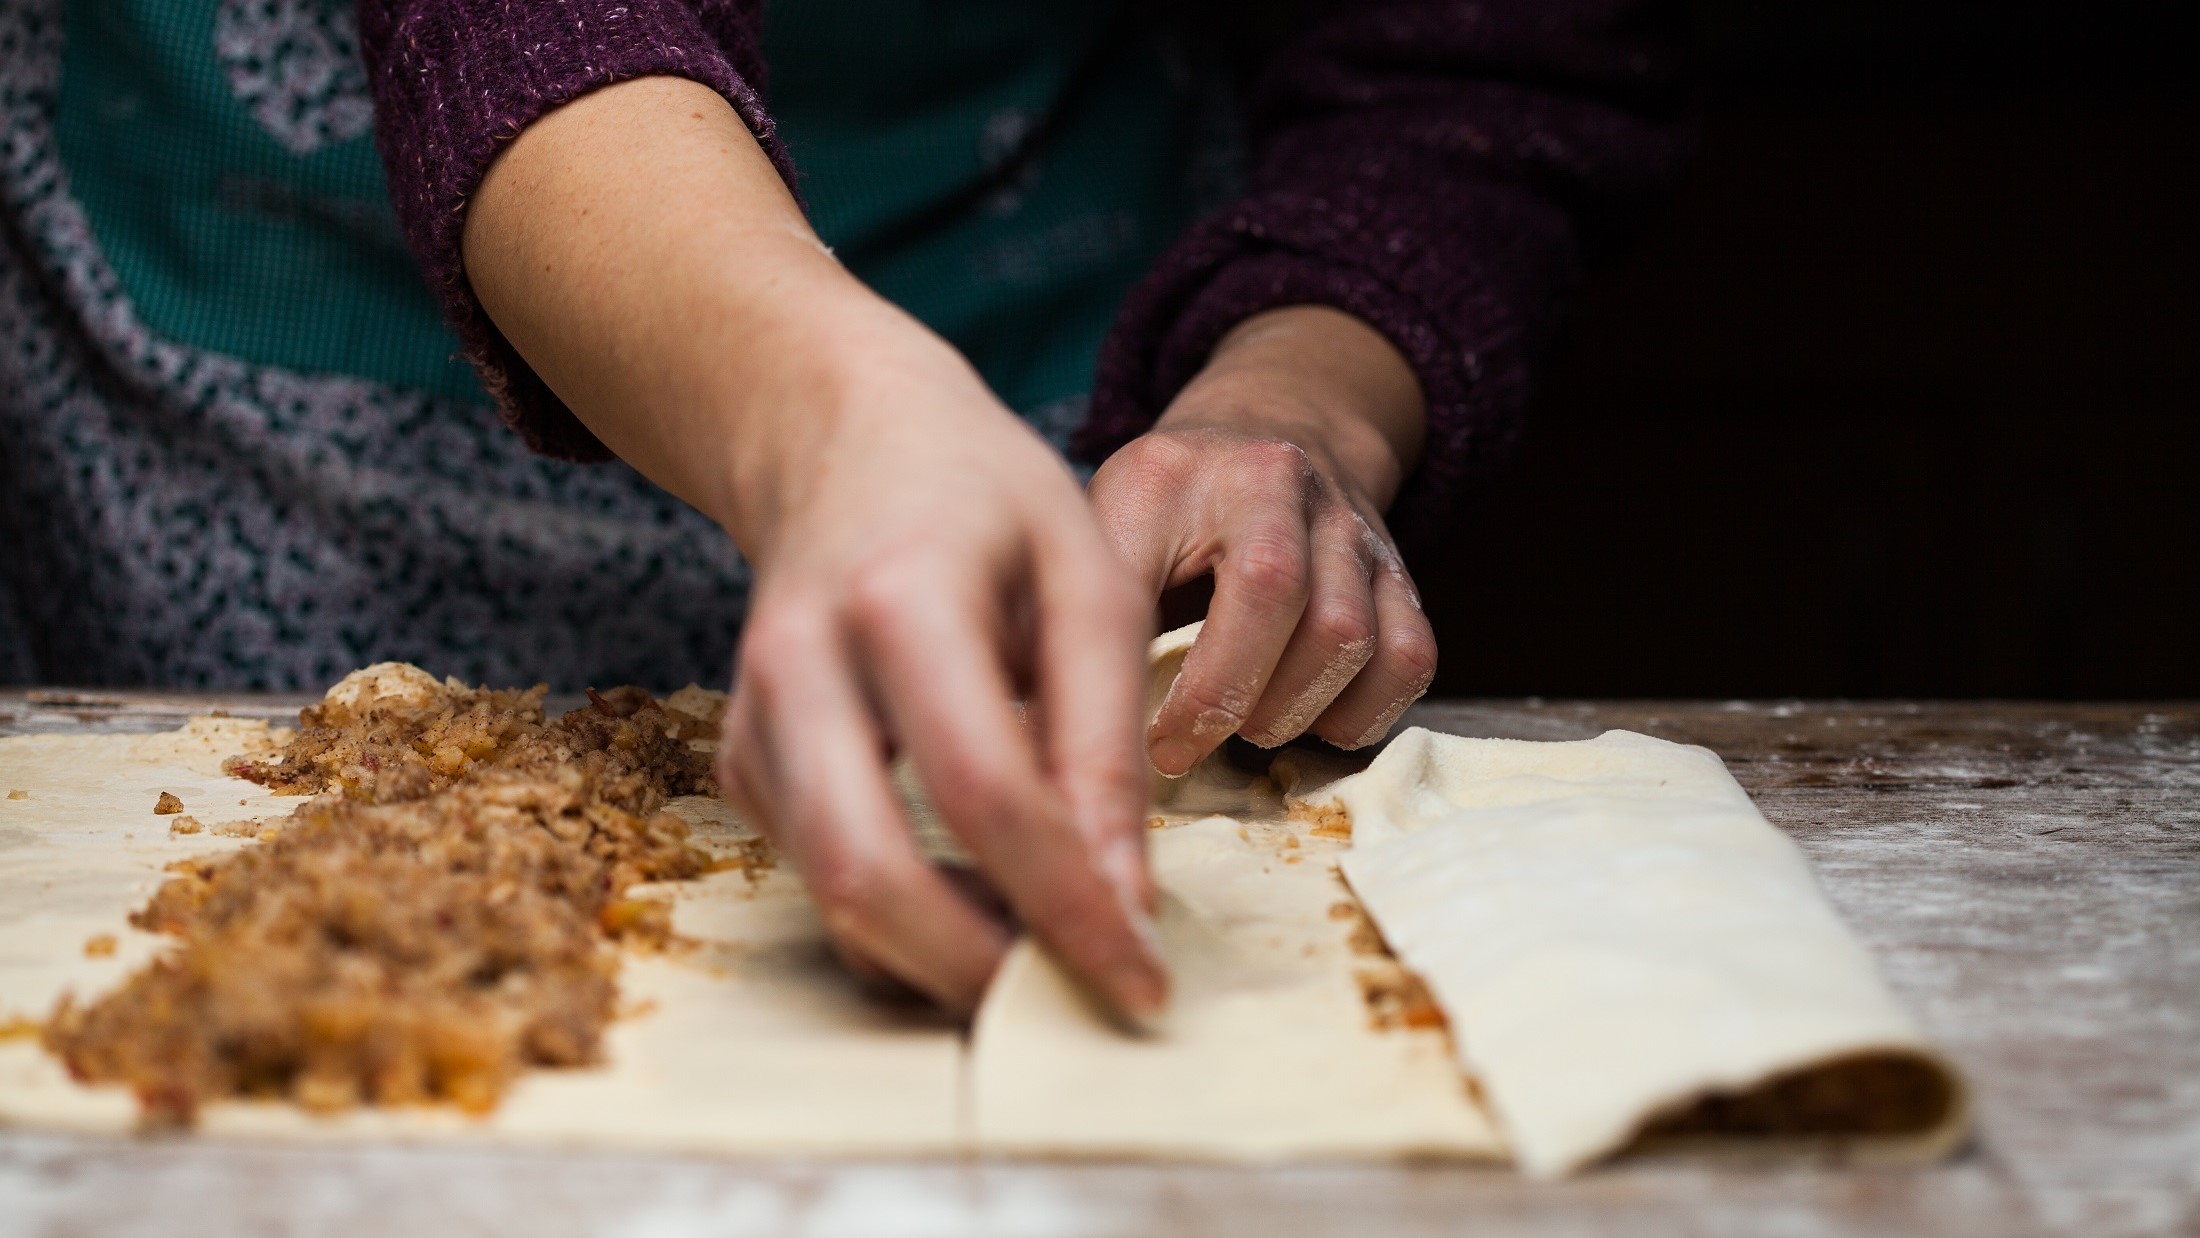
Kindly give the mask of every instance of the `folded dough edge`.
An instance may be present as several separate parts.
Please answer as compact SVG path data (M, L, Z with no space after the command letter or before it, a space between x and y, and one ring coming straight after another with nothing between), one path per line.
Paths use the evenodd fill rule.
M1894 999L1869 955L1822 897L1799 849L1766 821L1712 752L1623 731L1566 743L1461 738L1413 728L1400 735L1367 770L1331 788L1354 828L1342 872L1395 954L1420 976L1451 1022L1458 1062L1479 1083L1525 1174L1560 1177L1647 1134L1692 1135L1729 1131L1835 1140L1865 1156L1934 1157L1957 1147L1969 1128L1969 1100L1961 1078Z

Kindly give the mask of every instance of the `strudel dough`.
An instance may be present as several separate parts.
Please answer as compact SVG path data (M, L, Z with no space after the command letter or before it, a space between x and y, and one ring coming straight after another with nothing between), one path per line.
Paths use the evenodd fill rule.
M784 865L750 877L735 870L644 889L674 899L674 930L694 944L668 956L627 954L618 980L624 1016L609 1029L602 1067L528 1072L488 1117L474 1120L446 1107L360 1110L318 1118L288 1103L224 1101L203 1109L199 1127L208 1134L291 1139L452 1140L758 1154L946 1154L960 1148L963 1036L954 1022L915 1007L884 1005L866 998L830 954L821 924L796 875ZM162 879L162 865L187 856L250 845L250 821L279 819L300 803L220 772L222 758L270 742L264 723L200 718L183 730L159 735L31 736L0 740L0 792L22 790L21 800L0 799L0 1026L17 1034L0 1036L0 1125L119 1132L133 1128L137 1105L123 1089L77 1085L31 1033L66 988L87 999L120 981L167 942L126 923ZM705 849L730 851L751 834L717 799L673 800ZM172 817L151 811L163 790L178 795L199 831L171 835ZM114 937L112 954L86 954L85 942Z
M1819 894L1800 850L1769 825L1712 752L1618 730L1577 743L1461 738L1412 729L1399 736L1365 772L1336 783L1329 793L1350 813L1354 838L1342 870L1398 957L1421 977L1450 1018L1461 1066L1477 1080L1523 1171L1555 1177L1620 1146L1650 1122L1708 1094L1735 1096L1784 1080L1797 1097L1830 1099L1866 1144L1924 1154L1945 1151L1965 1133L1962 1084L1887 990L1870 957ZM1777 1112L1751 1118L1778 1127Z
M1029 938L1016 944L988 992L974 1028L971 1072L972 1128L980 1150L1021 1154L1179 1156L1219 1159L1425 1155L1502 1157L1502 1144L1452 1063L1440 1028L1375 1028L1354 973L1369 961L1354 954L1349 938L1359 916L1335 870L1344 845L1286 817L1283 797L1271 779L1232 767L1218 753L1177 779L1153 775L1149 857L1162 900L1156 920L1173 984L1170 1009L1150 1035L1128 1036ZM1158 637L1149 650L1148 718L1157 712L1201 629L1197 624Z
M290 1138L456 1139L771 1154L949 1154L957 1151L1206 1158L1508 1156L1539 1177L1569 1172L1659 1124L1706 1131L1704 1096L1734 1101L1709 1115L1779 1127L1783 1103L1831 1098L1876 1146L1932 1153L1961 1140L1967 1117L1962 1085L1888 993L1867 955L1824 902L1796 848L1768 825L1713 754L1619 731L1575 744L1460 739L1411 729L1363 772L1333 783L1315 759L1296 753L1265 778L1213 757L1182 779L1155 779L1151 848L1175 1001L1153 1036L1125 1036L1033 944L1017 944L984 1002L971 1041L936 1016L868 1001L833 960L815 912L792 871L728 872L668 887L685 952L626 958L619 985L629 1016L612 1025L603 1067L529 1073L486 1120L443 1109L374 1110L318 1119L286 1104L223 1102L205 1109L203 1130ZM250 844L251 823L296 806L219 770L222 757L272 742L263 724L214 719L160 736L21 737L1 741L0 811L0 1123L123 1131L136 1107L119 1089L78 1087L25 1031L67 988L89 998L164 946L126 924L171 859ZM1427 983L1451 1027L1382 1025L1362 991L1370 961L1353 892L1398 957ZM751 834L716 799L675 800L705 847L735 849ZM1199 629L1156 641L1148 708L1158 707ZM911 812L931 854L955 853L942 823L918 801ZM163 791L179 796L196 832L152 810ZM380 667L375 682L402 686L404 668Z
M1128 1036L1101 1014L1045 953L1027 940L1016 945L985 999L975 1027L972 1056L972 1126L979 1150L1022 1154L1174 1156L1250 1160L1290 1157L1503 1156L1503 1147L1453 1063L1440 1028L1376 1028L1353 972L1364 963L1347 941L1357 915L1333 869L1341 844L1312 836L1295 822L1251 823L1213 816L1165 825L1151 832L1153 870L1163 894L1157 923L1173 981L1171 1006L1152 1034Z

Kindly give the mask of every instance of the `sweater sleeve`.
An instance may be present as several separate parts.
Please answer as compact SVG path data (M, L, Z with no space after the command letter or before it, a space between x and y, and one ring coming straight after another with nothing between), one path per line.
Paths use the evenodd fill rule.
M1428 404L1427 453L1393 506L1392 524L1419 541L1439 526L1462 490L1514 438L1532 367L1556 336L1563 301L1590 256L1609 245L1669 182L1685 143L1688 103L1678 68L1679 23L1659 0L1510 0L1344 3L1325 6L1268 60L1250 97L1248 183L1242 197L1192 227L1128 298L1102 351L1091 416L1077 444L1078 454L1096 461L1148 427L1231 327L1255 313L1292 304L1322 304L1348 311L1381 331L1415 368Z
M359 0L359 27L376 113L377 140L399 222L462 346L509 423L539 452L572 460L606 459L610 454L519 356L481 307L464 272L460 246L466 205L499 150L541 115L596 88L644 76L677 75L709 86L727 98L792 185L791 169L758 93L763 77L757 37L760 0Z

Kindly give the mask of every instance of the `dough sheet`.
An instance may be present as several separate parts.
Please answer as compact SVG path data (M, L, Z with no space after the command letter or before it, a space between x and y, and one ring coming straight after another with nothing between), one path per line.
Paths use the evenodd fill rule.
M1019 1154L1175 1156L1239 1160L1420 1156L1502 1158L1504 1148L1453 1063L1441 1029L1376 1028L1354 973L1371 962L1348 942L1359 915L1333 869L1342 844L1314 836L1299 822L1255 822L1211 816L1165 824L1150 833L1152 863L1162 895L1157 924L1172 978L1171 1008L1148 1035L1126 1036L1029 940L1018 944L990 989L975 1027L972 1072L974 1131L979 1150Z
M1567 1173L1654 1129L1702 1134L1737 1116L1762 1125L1790 1097L1908 1089L1869 1132L1871 1146L1930 1154L1959 1142L1967 1121L1963 1086L1883 985L1871 960L1821 897L1798 850L1766 822L1712 753L1622 732L1572 744L1460 738L1406 731L1367 768L1293 751L1262 776L1215 756L1182 779L1155 778L1147 839L1162 900L1157 923L1173 980L1173 1005L1148 1036L1125 1035L1030 941L1014 946L969 1034L928 1011L867 996L836 963L797 876L785 866L642 888L672 898L679 949L625 956L604 1065L527 1073L486 1119L421 1107L316 1117L282 1103L215 1102L200 1115L204 1132L290 1139L464 1140L745 1154L1147 1156L1223 1159L1434 1157L1513 1160L1538 1177ZM64 990L92 1000L165 945L126 924L177 858L251 845L252 821L278 819L299 803L220 772L221 759L275 742L264 723L202 718L169 734L0 739L0 1124L125 1132L137 1111L123 1091L75 1085L34 1036ZM1448 1017L1449 1028L1375 1019L1364 988L1369 967L1390 964L1361 921L1361 907ZM704 848L730 854L754 835L717 799L674 800ZM1196 635L1196 626L1156 641L1148 704L1157 709ZM898 773L928 853L953 858L957 849L905 769ZM163 791L179 798L198 831L170 833L177 817L152 812Z
M749 878L737 870L635 890L674 898L674 931L695 944L664 955L626 954L618 981L624 1016L612 1023L602 1067L527 1072L490 1116L476 1120L446 1108L363 1109L319 1118L288 1104L224 1101L204 1107L199 1128L207 1134L292 1139L454 1140L753 1154L884 1155L950 1153L962 1147L963 1035L952 1022L921 1008L883 1004L863 995L835 961L800 881L783 865ZM175 859L254 843L216 832L222 825L282 817L301 802L220 773L222 758L270 740L265 724L201 718L167 735L39 736L0 739L0 1025L14 1032L0 1041L0 1124L115 1133L134 1128L137 1105L121 1088L78 1086L31 1034L65 989L95 999L166 943L127 924ZM687 798L671 802L707 851L730 852L751 833L717 799ZM151 812L162 791L177 795L201 831L171 836L172 817ZM114 938L112 955L86 954L87 941Z

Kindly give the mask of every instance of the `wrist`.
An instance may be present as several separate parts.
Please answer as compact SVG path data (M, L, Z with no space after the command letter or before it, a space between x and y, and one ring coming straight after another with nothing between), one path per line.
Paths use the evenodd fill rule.
M594 91L539 118L500 155L473 196L461 240L466 273L485 310L516 350L583 423L625 461L733 532L746 551L762 545L784 484L816 471L816 444L833 436L831 416L852 406L829 395L844 385L837 365L871 338L921 330L849 275L817 239L767 157L730 106L707 87L678 78L644 78Z
M943 447L972 448L1004 430L1028 433L957 350L904 311L850 280L851 294L811 302L799 310L778 313L742 350L752 360L724 391L723 466L712 506L704 507L760 569L775 559L788 534L835 519L842 510L870 503L922 458L936 457Z
M1425 402L1415 375L1400 353L1380 333L1348 314L1322 306L1296 306L1268 311L1245 320L1218 343L1205 366L1179 394L1156 424L1159 429L1212 429L1289 441L1306 451L1315 464L1379 510L1385 509L1417 463L1426 430Z
M960 362L948 347L904 313L850 279L849 288L781 307L760 319L740 343L741 364L717 366L709 399L717 414L717 472L703 511L719 523L754 562L768 558L790 516L828 500L820 497L856 458L902 430L893 423L909 383L926 381L922 373Z

